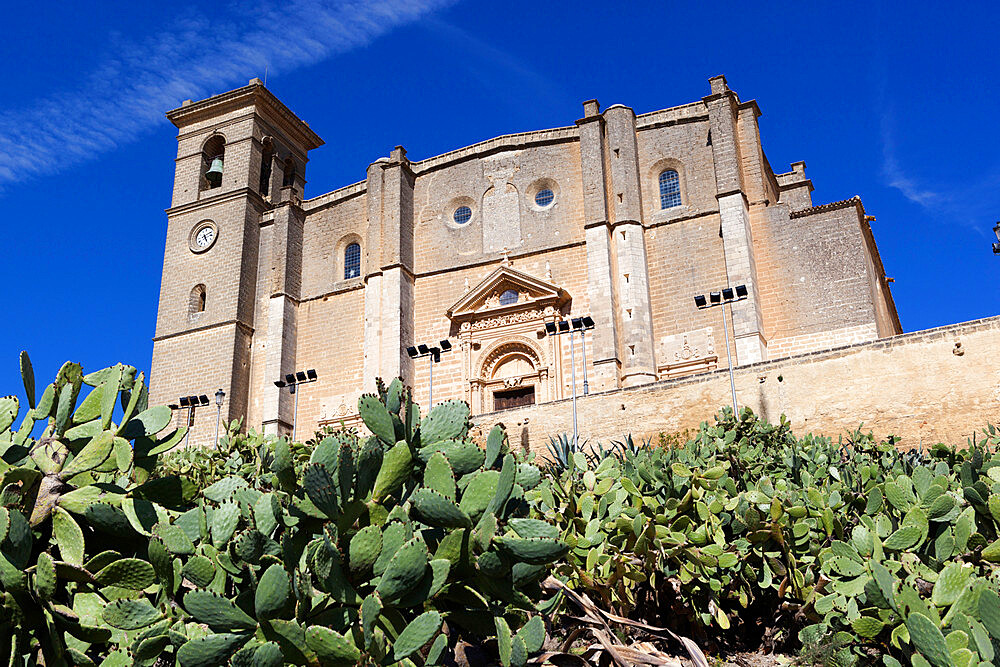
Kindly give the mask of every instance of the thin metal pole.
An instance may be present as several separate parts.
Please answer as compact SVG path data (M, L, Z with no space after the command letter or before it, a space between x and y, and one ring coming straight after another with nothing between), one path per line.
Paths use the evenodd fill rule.
M218 445L219 439L219 434L221 418L221 404L216 405L218 409L217 416L217 421L215 439L215 447L219 446Z
M579 446L578 437L577 414L576 377L575 376L575 354L574 337L571 332L571 368L572 390L573 434L574 432L574 450Z
M726 339L727 354L729 377L731 386L733 410L734 418L738 420L739 416L733 372L732 356L729 343L729 329L726 316L726 304L732 302L722 302L725 337ZM735 329L734 331L734 339L735 337Z
M428 356L429 360L429 400L428 411L433 407L433 369L434 361L433 354Z
M589 385L587 375L587 365L586 348L585 335L586 329L580 329L581 336L583 359L583 393L585 396L589 394Z
M293 417L293 426L291 442L295 442L296 431L297 421L297 410L298 396L299 392L295 390L298 388L295 384L291 386L291 391L295 396L294 402Z
M189 406L188 411L188 415L186 427L187 427L187 431L185 434L185 448L188 447L190 434L193 426L193 406Z

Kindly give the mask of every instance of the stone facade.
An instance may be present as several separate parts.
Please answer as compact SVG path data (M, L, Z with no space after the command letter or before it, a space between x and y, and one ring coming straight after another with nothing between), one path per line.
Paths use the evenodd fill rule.
M860 427L882 438L893 434L901 438L900 447L926 447L941 442L961 446L988 425L1000 423L1000 368L993 357L1000 344L1000 316L852 344L741 366L733 371L740 408L746 406L775 423L785 414L798 436L810 432L834 437L845 436ZM692 432L730 401L730 384L726 368L711 372L577 398L578 427L581 441L608 443L630 433L637 442L650 437L655 444L659 435ZM544 454L549 435L572 431L572 400L562 400L474 417L477 438L499 421L505 424L512 441Z
M814 207L804 163L794 163L789 173L774 174L761 147L756 102L741 102L722 77L712 78L708 97L693 103L640 115L619 104L602 111L595 100L584 102L583 117L571 126L504 136L420 161L411 161L401 146L369 165L364 181L303 201L307 155L324 142L255 79L248 86L173 110L167 116L179 129L174 195L170 210L151 377L151 401L171 404L181 396L227 392L222 415L268 431L308 436L321 424L356 423L356 397L374 387L374 378L402 376L425 404L432 370L434 401L464 398L478 415L513 405L562 401L586 383L595 395L725 368L728 355L721 308L696 309L691 297L730 285L747 285L750 297L732 305L729 338L736 366L896 335L901 329L869 223L859 198ZM191 441L210 445L214 433L215 407L197 409ZM315 368L319 380L301 388L297 397L273 383L289 372ZM545 327L589 315L596 326L584 335L546 336ZM452 343L432 367L429 357L409 358L409 345ZM360 266L356 272L347 255L360 247ZM209 169L217 157L224 165L220 180Z

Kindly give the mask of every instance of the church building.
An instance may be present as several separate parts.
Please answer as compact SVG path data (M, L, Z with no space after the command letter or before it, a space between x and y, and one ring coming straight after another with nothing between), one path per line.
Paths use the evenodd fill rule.
M415 162L400 145L368 165L362 181L304 199L308 158L324 141L255 78L247 86L175 109L166 116L180 130L150 379L150 402L175 405L178 426L192 419L191 444L212 444L217 413L215 404L189 408L182 397L212 396L222 388L221 416L267 432L290 433L307 440L318 427L358 424L357 398L375 387L375 378L403 377L422 406L450 399L466 400L475 415L567 398L574 392L602 393L725 368L729 353L737 366L896 335L902 330L867 216L859 196L814 206L804 161L776 174L762 150L756 101L744 101L717 75L704 99L642 114L618 104L602 109L596 100L584 102L582 117L563 127L505 135ZM696 296L739 287L730 306L698 308ZM307 380L290 391L288 375Z

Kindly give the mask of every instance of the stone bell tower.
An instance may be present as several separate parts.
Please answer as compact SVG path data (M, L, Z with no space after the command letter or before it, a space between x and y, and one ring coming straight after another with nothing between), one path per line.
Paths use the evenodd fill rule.
M268 226L282 222L282 247L265 249L280 258L276 268L271 261L273 291L283 299L295 299L300 271L301 204L308 151L324 142L256 79L251 80L247 86L197 102L187 101L166 116L178 129L178 149L172 201L167 212L167 233L150 382L150 403L177 404L179 396L212 395L221 388L226 395L221 409L224 420L247 415L251 351L255 329L269 324L255 321L255 304L261 251L261 230L266 214ZM196 408L190 444L213 445L216 406ZM179 410L175 424L187 422L187 410Z

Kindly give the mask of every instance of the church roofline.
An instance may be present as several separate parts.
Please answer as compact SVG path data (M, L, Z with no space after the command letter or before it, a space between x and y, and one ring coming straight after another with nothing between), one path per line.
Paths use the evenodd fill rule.
M415 175L421 175L473 157L480 157L504 150L533 145L579 141L579 128L575 125L500 135L492 138L408 164ZM703 100L636 115L636 130L650 129L666 124L681 122L695 122L708 119ZM365 180L320 194L303 202L305 208L312 210L361 193L366 191Z
M196 102L186 101L182 106L166 112L166 117L179 129L198 121L219 115L231 109L236 109L249 104L267 108L277 117L285 121L286 128L299 135L297 138L306 150L317 148L325 143L305 122L298 117L256 78L251 80L246 86L217 95Z

